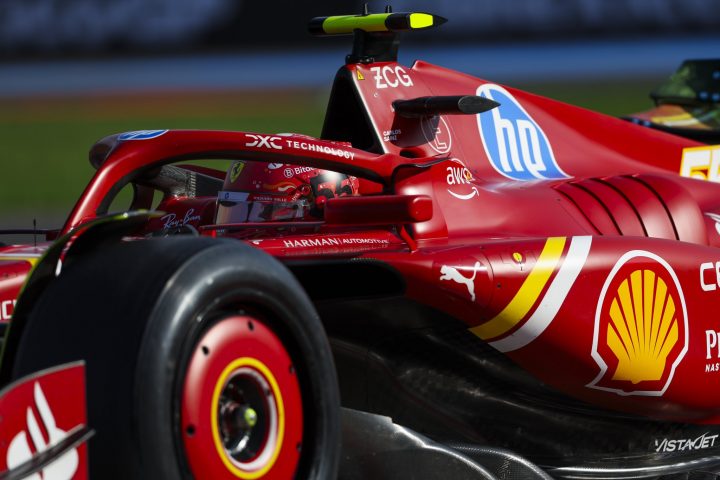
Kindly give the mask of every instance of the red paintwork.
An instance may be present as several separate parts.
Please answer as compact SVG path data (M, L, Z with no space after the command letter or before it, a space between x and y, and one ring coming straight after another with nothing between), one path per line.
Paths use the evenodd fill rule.
M172 197L162 201L156 209L166 213L158 219L150 221L146 230L151 231L181 227L187 225L197 228L201 225L206 225L213 222L215 213L216 199L212 198L205 198L181 199Z
M45 450L50 442L54 444L60 441L72 430L86 425L85 396L85 369L83 364L72 364L44 371L22 379L8 386L0 392L0 473L6 473L10 463L14 469L35 455ZM82 443L43 469L44 478L71 478L75 480L83 480L88 478L87 465L87 445ZM35 431L28 422L40 429Z
M214 199L167 198L160 207L184 220L190 211L204 236L234 236L281 259L293 257L322 258L329 256L380 259L404 275L408 297L456 316L534 375L568 394L605 407L678 421L720 423L720 355L711 340L720 336L713 314L720 300L720 279L715 276L715 262L720 262L720 227L708 214L720 214L720 186L678 176L683 150L698 143L507 87L494 86L488 82L419 61L411 68L392 63L342 66L365 109L381 150L375 153L301 135L282 136L213 131L169 131L152 139L120 141L116 135L102 140L94 149L107 157L67 219L64 233L103 213L106 198L137 171L177 160L220 158L310 166L355 175L361 179L361 193L401 196L385 205L367 196L328 202L327 222L211 226ZM611 346L610 301L635 270L642 279L654 279L646 291L630 296L632 307L662 296L660 278L677 307L670 324L649 323L633 333L643 336L636 349L668 348L656 378L622 377L649 370L635 364L618 374L619 361ZM478 115L448 115L434 121L396 117L391 102L428 95L503 95L500 109ZM528 148L550 144L556 167L546 153L530 155L519 142L522 134ZM491 154L493 138L505 144L509 168ZM527 117L510 117L513 99ZM481 125L491 118L500 137ZM533 176L529 181L516 178L520 174ZM665 340L669 330L675 340ZM642 305L634 313L647 311Z
M399 234L392 230L366 229L361 231L341 233L328 228L324 233L312 234L286 234L279 238L260 238L249 240L249 243L262 249L270 254L283 257L318 256L359 253L384 250L403 250L407 247Z
M268 369L276 382L281 398L271 397L277 405L282 404L282 439L278 440L279 450L273 462L263 467L271 478L293 478L300 456L303 434L303 412L300 388L291 358L280 340L270 328L256 318L248 316L237 316L223 319L208 330L198 342L191 358L185 380L181 404L184 447L193 475L217 479L243 478L230 471L221 458L234 465L227 455L219 453L213 438L211 414L217 407L213 402L213 395L219 383L224 379L223 372L235 364L241 365L230 372L242 368L250 369L268 381L266 375L247 361L258 362ZM258 477L258 469L250 471L240 469L243 475L252 478Z
M25 279L32 267L33 262L38 261L42 253L46 250L47 244L42 244L36 247L18 246L0 247L0 326L9 322L13 312L16 300L19 294Z
M378 195L355 198L349 197L336 198L326 204L324 212L325 221L330 224L373 225L414 223L427 221L432 218L432 199L427 196L399 196Z

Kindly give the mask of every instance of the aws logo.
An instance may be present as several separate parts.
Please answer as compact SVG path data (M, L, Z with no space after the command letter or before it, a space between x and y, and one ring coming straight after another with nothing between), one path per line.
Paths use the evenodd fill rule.
M688 321L684 295L676 275L668 263L655 254L639 250L626 253L621 257L612 270L602 289L596 313L592 356L600 368L600 373L587 387L628 395L662 396L669 386L676 369L688 350Z
M461 200L468 200L479 195L478 189L473 183L473 175L467 167L457 159L452 159L452 163L446 167L446 177L447 191L453 196Z
M508 91L498 85L484 84L477 88L477 95L499 102L500 106L486 113L477 116L478 127L485 151L493 167L501 174L514 180L556 179L567 178L567 174L560 168L555 159L551 145L543 130Z

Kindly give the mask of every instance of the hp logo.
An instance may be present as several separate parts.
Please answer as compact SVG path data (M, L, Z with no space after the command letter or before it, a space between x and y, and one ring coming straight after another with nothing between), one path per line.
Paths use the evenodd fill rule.
M544 132L510 93L500 86L492 84L484 84L477 88L477 95L494 100L500 103L499 107L477 117L480 134L486 153L493 167L504 176L517 180L554 179L567 178L567 174L561 170L555 159L551 146Z

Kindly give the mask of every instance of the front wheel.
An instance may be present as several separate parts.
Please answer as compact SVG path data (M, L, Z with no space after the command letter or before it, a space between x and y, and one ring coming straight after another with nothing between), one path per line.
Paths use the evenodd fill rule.
M232 240L172 237L116 244L69 262L55 281L49 285L28 318L15 361L14 378L65 361L84 359L87 365L88 422L97 432L89 447L91 477L167 479L188 478L236 479L287 478L334 478L339 456L339 398L332 356L320 320L302 288L282 264L262 252Z

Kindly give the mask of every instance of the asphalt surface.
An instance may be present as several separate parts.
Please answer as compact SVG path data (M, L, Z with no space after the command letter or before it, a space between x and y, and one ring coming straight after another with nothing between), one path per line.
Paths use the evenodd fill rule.
M342 63L350 47L345 48L256 53L212 54L180 57L110 59L100 60L0 63L0 98L45 95L64 95L207 89L244 89L298 87L321 87L330 84L335 71ZM421 47L401 44L400 61L409 65L416 58L499 82L577 80L631 77L664 77L674 71L685 58L711 58L720 56L720 34L687 37L539 42L495 45L471 44Z

